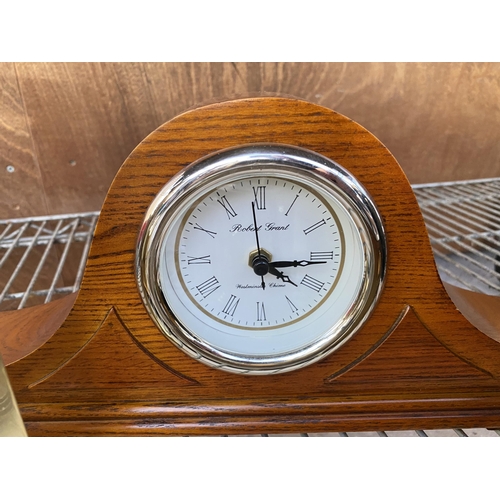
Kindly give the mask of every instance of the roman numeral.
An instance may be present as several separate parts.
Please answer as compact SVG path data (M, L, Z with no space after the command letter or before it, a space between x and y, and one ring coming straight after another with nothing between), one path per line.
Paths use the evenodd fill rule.
M324 283L314 278L313 278L306 274L300 283L300 284L310 288L311 289L317 292L318 292L323 288L324 284Z
M326 221L323 219L321 220L307 228L303 230L306 235L310 233L320 227L326 224Z
M266 321L266 314L265 310L264 303L257 302L257 321Z
M286 295L285 298L288 304L291 309L292 313L296 313L298 310L298 309L293 303Z
M333 258L333 251L325 252L315 252L311 251L310 254L310 261L315 261L332 260Z
M216 201L225 209L225 210L228 216L228 219L231 219L231 217L236 217L237 213L235 212L233 208L230 204L225 195Z
M253 187L255 205L258 210L265 210L266 208L265 190L266 186L260 186L256 187Z
M203 297L203 298L207 298L207 297L221 286L215 276L213 276L207 280L196 287L196 288Z
M208 231L210 230L205 229L202 227L197 223L195 223L194 228L202 231L206 233L213 238L215 238L216 232Z
M227 315L233 316L238 305L240 299L233 295L231 295L222 312Z
M210 259L210 255L205 255L207 256L198 257L194 257L188 256L188 265L195 264L209 264L211 263Z

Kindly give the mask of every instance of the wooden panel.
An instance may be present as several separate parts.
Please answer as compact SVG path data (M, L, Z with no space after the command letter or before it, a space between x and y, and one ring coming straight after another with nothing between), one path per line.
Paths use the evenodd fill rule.
M377 136L393 153L412 183L432 182L500 176L500 64L398 64L350 65L336 86L327 96L340 95L336 100L326 99L319 101L359 122Z
M97 64L19 64L18 71L31 123L36 150L39 156L43 179L46 187L49 213L64 213L98 209L118 166L139 136L136 131L134 121L130 119L129 111L121 95L111 67Z
M100 209L112 179L129 153L142 139L165 121L183 111L201 103L243 95L270 93L295 96L333 109L353 119L375 134L395 155L411 183L500 176L500 65L496 63L152 63L113 63L33 64L17 64L17 72L33 137L33 148L39 161L41 176L34 182L18 182L3 189L32 215L44 213L45 207L39 202L45 196L49 213L65 213ZM0 155L12 150L25 152L26 156L16 161L19 167L32 173L32 153L26 130L21 134L11 136L9 147L1 146ZM0 204L0 217L12 216L13 201ZM14 74L12 65L4 65L3 76ZM3 83L9 94L14 96L17 87ZM23 112L18 95L14 109Z
M229 64L112 64L90 63L86 64L19 64L18 69L28 111L32 124L33 134L47 192L47 200L50 213L66 213L91 210L99 210L112 180L118 169L131 151L142 139L165 121L196 103L235 89L243 90L240 84L234 84L236 74ZM232 71L233 79L228 77L228 71Z
M31 137L26 118L24 106L17 79L15 65L11 63L1 63L0 68L0 218L13 218L29 216L36 214L43 215L47 214L43 185L39 169L33 154Z
M102 391L104 400L106 400L106 390L112 385L123 389L133 387L147 387L151 385L160 385L170 387L186 387L197 382L176 372L141 348L123 325L112 308L103 323L91 340L66 363L48 377L32 385L33 387L42 382L44 389L53 389L57 392L62 394L77 387L97 387ZM116 352L114 370L110 365L106 347L111 343L121 347ZM134 369L129 369L129 361L135 358ZM108 374L104 378L103 373ZM141 373L137 373L137 368Z

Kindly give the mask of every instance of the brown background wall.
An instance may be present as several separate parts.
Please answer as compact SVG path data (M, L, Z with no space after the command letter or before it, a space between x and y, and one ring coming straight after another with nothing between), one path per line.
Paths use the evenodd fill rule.
M269 92L294 96L329 107L355 120L373 133L393 152L412 183L416 183L500 176L500 64L491 63L129 63L0 63L0 219L5 218L99 210L110 183L121 164L134 147L149 133L166 120L195 105L216 99L226 99L252 93Z

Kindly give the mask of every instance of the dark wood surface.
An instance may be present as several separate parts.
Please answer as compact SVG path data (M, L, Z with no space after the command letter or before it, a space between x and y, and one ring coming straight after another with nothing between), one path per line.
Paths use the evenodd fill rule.
M122 163L136 145L155 128L185 110L208 101L226 99L241 95L271 93L295 96L336 110L360 123L381 140L396 157L411 182L416 183L500 176L500 65L495 63L123 63L4 63L0 65L0 218L99 210L112 180ZM15 167L13 174L5 171L7 164Z
M408 180L390 152L370 132L344 116L314 104L290 99L257 98L210 105L180 115L148 136L129 156L113 182L101 212L79 296L65 322L42 346L29 355L8 365L8 372L30 435L120 434L216 434L266 432L308 432L461 427L500 427L500 343L476 329L458 312L439 280L423 220ZM352 172L368 189L381 212L387 232L389 256L386 284L381 299L370 319L346 345L318 363L290 373L256 377L226 373L207 367L183 354L161 334L150 319L140 299L134 277L135 244L146 208L170 176L200 157L226 147L252 142L278 142L306 147L328 156Z

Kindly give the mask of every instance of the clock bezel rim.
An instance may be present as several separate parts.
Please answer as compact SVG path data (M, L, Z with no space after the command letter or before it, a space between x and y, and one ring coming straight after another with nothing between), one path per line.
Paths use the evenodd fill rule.
M233 373L256 375L281 373L298 369L323 359L349 340L369 318L380 298L385 282L387 263L387 246L385 230L381 215L367 190L351 173L335 161L311 150L293 145L273 143L253 143L223 149L200 158L178 172L160 190L146 211L136 244L135 277L142 301L149 315L161 332L185 353L209 366ZM160 283L154 272L159 266L160 237L164 232L169 219L174 219L178 210L183 208L184 201L192 196L192 192L210 190L224 179L241 171L249 172L253 170L263 175L263 167L272 167L288 171L293 170L317 185L326 181L326 190L340 197L340 201L349 211L354 209L354 219L361 223L365 234L360 235L363 247L363 268L369 275L363 278L362 285L348 313L344 317L340 333L333 335L330 329L307 347L277 356L239 356L219 349L215 349L186 328L171 309L162 292ZM367 242L372 252L370 262L366 263Z

